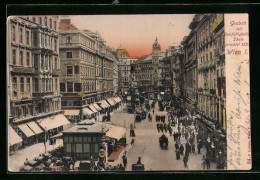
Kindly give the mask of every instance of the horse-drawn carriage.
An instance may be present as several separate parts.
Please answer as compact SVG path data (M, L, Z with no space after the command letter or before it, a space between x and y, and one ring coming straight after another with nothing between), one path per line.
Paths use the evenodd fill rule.
M159 139L160 147L163 149L168 149L168 138L163 134Z
M146 112L143 110L141 109L137 109L135 110L136 114L135 120L138 122L139 122L144 119L146 118Z

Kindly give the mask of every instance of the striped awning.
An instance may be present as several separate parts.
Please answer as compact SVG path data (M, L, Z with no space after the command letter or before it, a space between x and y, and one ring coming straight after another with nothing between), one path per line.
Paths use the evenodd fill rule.
M32 122L27 123L27 125L35 134L39 134L43 132L43 131L34 121L30 121Z
M97 110L93 105L92 103L90 106L89 104L89 108L95 113L99 112Z
M8 127L8 142L9 146L11 146L19 143L23 141L22 139L9 124Z
M79 115L80 110L64 110L64 115L67 116L75 116Z
M108 103L113 106L116 104L112 98L108 98L110 99L107 99Z
M94 103L93 104L93 105L99 112L101 109L98 104Z
M62 126L69 124L71 123L67 120L67 118L62 114L60 114L53 117L50 117L42 119L41 119L37 121L43 129L49 130Z
M92 111L88 108L83 108L83 115L91 115L95 112Z
M35 133L25 124L21 124L23 125L18 125L18 128L27 136L25 137L30 137L35 135Z

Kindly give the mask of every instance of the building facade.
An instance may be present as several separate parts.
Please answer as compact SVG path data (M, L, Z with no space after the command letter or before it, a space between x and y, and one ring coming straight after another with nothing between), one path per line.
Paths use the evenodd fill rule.
M129 93L129 89L130 83L129 85L131 70L131 64L135 62L138 59L132 58L130 58L128 53L126 49L125 49L120 48L116 50L116 53L119 60L118 67L118 78L119 86L118 84L119 94L121 95L125 95Z
M165 52L161 52L161 48L157 38L156 38L154 43L152 47L152 54L144 56L140 58L133 64L138 90L140 94L147 98L155 98L162 99L167 96L171 95L173 91L173 85L172 87L173 82L172 73L172 54L174 50L174 48L173 47L169 47Z
M62 99L62 109L75 109L80 110L85 106L98 101L106 99L113 96L114 92L114 86L115 82L114 78L117 72L117 58L113 49L107 46L105 40L97 33L92 32L88 30L79 30L74 26L71 23L70 19L61 19L59 26L61 69L62 70L60 84Z
M225 58L224 25L224 14L214 14L212 15L205 15L201 21L197 29L198 39L198 56L197 60L198 64L198 107L201 113L215 122L217 126L224 130L226 129L225 114L226 95L225 76Z
M181 81L182 83L181 78L181 63L183 59L183 53L181 47L179 50L175 51L172 57L173 61L172 59L172 69L173 85L173 95L176 97L180 97L181 95Z
M9 123L23 139L23 144L26 145L37 142L40 140L39 134L43 133L44 130L48 131L54 129L47 126L43 127L41 126L41 122L50 120L50 118L55 119L56 116L62 116L60 91L59 86L59 77L61 73L60 68L59 47L58 26L58 16L20 16L18 17L9 17L7 25L7 74L8 110L8 117Z

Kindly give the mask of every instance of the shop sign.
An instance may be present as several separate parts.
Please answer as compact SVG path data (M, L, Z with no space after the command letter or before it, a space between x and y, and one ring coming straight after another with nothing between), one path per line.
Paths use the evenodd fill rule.
M104 149L100 149L99 151L99 155L102 159L103 158L107 155L106 154Z
M24 73L34 73L34 68L27 68L15 67L14 69L13 67L13 72Z
M49 50L49 49L42 48L41 50L41 54L48 54L48 55L53 53L53 50Z
M22 97L23 99L28 98L26 93L25 91L22 95Z
M52 74L55 75L61 75L61 71L59 70L53 70Z
M212 33L214 31L223 20L224 18L223 14L219 14L215 20L214 21L211 27Z

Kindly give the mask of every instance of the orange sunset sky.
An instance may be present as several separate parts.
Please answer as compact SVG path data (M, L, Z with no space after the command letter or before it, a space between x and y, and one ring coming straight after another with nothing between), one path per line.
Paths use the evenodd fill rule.
M98 31L106 41L107 45L115 49L119 48L121 43L121 48L125 48L129 53L130 57L140 57L144 55L150 54L152 50L152 44L155 42L156 35L161 46L162 52L164 52L167 47L171 45L179 45L183 38L183 37L188 35L190 31L188 27L194 16L194 14L173 14L169 15L97 15L75 16L61 16L60 19L69 18L71 19L71 23L77 27L80 30L88 29L94 32Z

